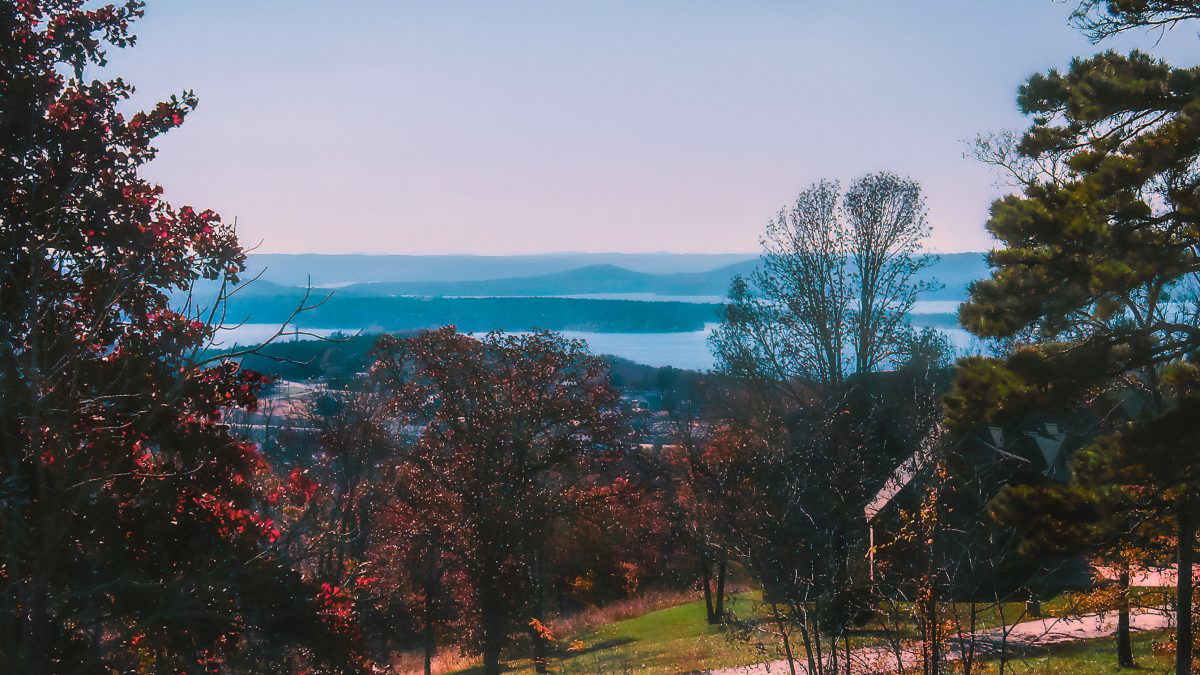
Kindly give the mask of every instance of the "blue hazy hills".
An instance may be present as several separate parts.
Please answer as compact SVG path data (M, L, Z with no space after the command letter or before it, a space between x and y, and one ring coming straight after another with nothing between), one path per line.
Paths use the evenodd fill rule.
M549 254L492 256L472 255L368 255L346 254L250 254L247 269L252 272L265 271L263 279L285 286L304 286L310 280L315 286L325 286L380 282L437 282L480 281L557 274L591 266L616 266L630 271L651 274L705 272L756 258L751 254L599 253L553 253Z
M305 295L308 282L315 288L308 300L322 299L318 306L293 319L301 327L403 331L453 324L470 331L546 329L621 333L651 333L696 331L717 320L719 304L734 276L751 274L758 261L754 256L731 254L701 255L673 254L556 254L533 256L407 256L262 254L249 256L247 278L257 277L242 286L229 302L225 314L229 321L271 325L286 322ZM924 300L965 300L967 284L988 274L982 253L944 254L921 277L941 284L940 289L923 295ZM954 315L925 315L920 323L953 327ZM202 304L216 293L212 285L198 287L196 297Z
M540 256L399 256L266 254L249 256L248 271L262 276L243 290L242 295L268 296L293 295L310 282L316 287L336 289L335 296L372 297L401 296L437 297L442 296L536 296L646 294L673 296L724 296L734 275L748 276L759 262L756 257L732 254L552 254ZM967 284L988 274L982 253L958 253L941 255L936 264L922 272L921 279L939 282L943 287L923 297L932 300L965 300Z

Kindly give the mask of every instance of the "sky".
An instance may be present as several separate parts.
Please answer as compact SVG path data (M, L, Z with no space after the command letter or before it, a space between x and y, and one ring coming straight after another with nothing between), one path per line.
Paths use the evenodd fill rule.
M966 156L964 142L981 133L1026 126L1015 105L1016 88L1026 77L1105 48L1142 48L1182 66L1200 61L1199 27L1187 24L1165 34L1138 33L1093 46L1065 21L1073 4L1045 0L150 0L135 49L111 51L107 73L133 82L139 107L191 88L201 101L184 126L159 139L160 156L146 170L174 203L213 208L237 224L243 242L261 252L523 254L545 252L754 252L768 218L817 178L850 180L869 171L888 170L919 180L928 199L931 250L946 252L990 249L984 226L989 203L1001 193L995 173Z

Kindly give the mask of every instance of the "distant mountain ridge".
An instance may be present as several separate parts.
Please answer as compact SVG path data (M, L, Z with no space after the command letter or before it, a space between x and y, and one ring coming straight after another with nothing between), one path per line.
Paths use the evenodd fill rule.
M261 279L285 286L304 286L311 282L315 286L337 287L356 283L477 281L515 277L529 277L553 274L589 266L612 265L636 272L659 274L702 272L757 258L753 254L601 253L553 253L547 254L503 256L459 255L369 255L345 254L249 254L247 267L249 275L261 274Z
M749 260L709 271L660 274L640 272L613 265L592 265L547 275L473 281L427 282L392 282L356 284L341 288L338 292L356 295L404 295L449 296L510 295L523 296L639 293L649 293L665 295L721 295L727 290L730 279L736 274L748 274L754 269L757 260Z
M749 275L758 264L758 258L749 258L707 270L678 272L652 273L607 263L585 265L543 274L520 274L507 277L467 279L376 280L337 287L333 294L344 297L441 296L548 296L606 294L649 294L669 296L724 296L734 275ZM988 276L983 254L977 253L942 254L935 265L921 272L920 279L939 282L944 287L921 296L931 300L964 300L968 283ZM283 284L278 279L289 278L289 274L276 274L262 278L244 288L240 294L246 297L266 297L295 294L302 284ZM699 266L720 257L706 256L703 260L673 261L674 266ZM351 273L326 269L325 278L347 278ZM504 269L525 259L520 257L498 265L492 264L488 269ZM401 272L377 272L382 275L398 276ZM287 266L299 265L301 261L287 260ZM439 274L446 275L450 271L442 268ZM356 274L365 274L368 270L356 270ZM319 285L318 278L314 276L313 285ZM333 256L337 258L353 258L353 256ZM252 264L263 262L257 257ZM415 273L409 269L404 275Z

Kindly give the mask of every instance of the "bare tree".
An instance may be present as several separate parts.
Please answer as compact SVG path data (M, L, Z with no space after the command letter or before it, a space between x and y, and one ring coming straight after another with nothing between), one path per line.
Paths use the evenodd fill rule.
M843 211L848 224L851 287L855 293L856 306L849 314L851 344L854 350L854 371L858 373L874 371L903 352L909 330L905 318L914 306L920 293L933 288L932 282L917 280L918 273L935 262L934 256L921 253L922 242L931 233L919 184L912 180L883 172L864 176L853 183L843 199Z
M858 178L843 195L837 181L820 180L799 194L791 209L782 209L767 225L760 266L748 279L734 279L722 326L714 333L712 344L719 363L730 374L768 380L787 390L797 381L839 384L850 375L878 370L901 356L910 334L906 319L920 294L936 285L919 277L937 258L921 252L922 243L930 231L919 183L883 171Z
M906 320L920 293L934 285L919 276L935 259L919 250L929 231L919 184L888 173L875 173L855 180L844 193L837 182L822 180L800 193L792 207L780 211L766 227L760 267L747 279L734 279L723 323L711 341L721 369L740 382L742 396L730 401L729 421L757 441L749 463L756 488L746 507L753 525L734 534L738 556L760 577L779 639L787 636L781 611L799 639L784 641L789 661L801 650L811 672L839 672L850 664L849 634L870 612L867 530L860 516L865 502L891 470L898 449L894 434L886 431L898 411L885 411L884 380L870 374L906 363L918 342Z

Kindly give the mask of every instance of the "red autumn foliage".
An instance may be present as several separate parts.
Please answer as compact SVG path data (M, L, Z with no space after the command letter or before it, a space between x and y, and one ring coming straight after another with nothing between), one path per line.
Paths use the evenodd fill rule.
M427 543L443 563L458 568L469 586L470 597L459 603L474 615L476 648L483 654L485 672L498 672L500 654L513 633L528 629L530 618L545 623L552 586L549 571L552 551L582 506L601 505L620 489L602 478L619 462L628 443L617 393L610 384L604 363L588 354L583 345L546 332L523 336L492 334L477 340L449 327L405 339L384 336L377 346L373 377L390 396L390 412L399 427L417 430L406 449L404 466L398 471L398 494L433 535ZM544 661L546 640L537 632L531 634L535 660Z
M676 443L664 449L661 458L671 479L673 512L685 540L699 562L701 588L704 594L709 623L718 623L724 620L725 585L731 552L734 547L733 534L740 528L752 529L755 510L754 440L743 430L729 426L716 426L689 419L676 424Z
M329 634L315 591L273 557L280 528L267 510L264 480L271 470L254 445L231 434L221 418L231 408L253 408L265 378L230 363L207 363L196 358L212 333L200 314L186 314L170 304L171 293L186 293L200 279L236 281L246 258L232 227L212 211L170 206L160 189L139 177L139 168L155 156L154 138L182 123L197 101L189 92L127 117L119 108L133 90L124 80L84 80L84 69L104 62L104 48L131 45L130 23L143 14L140 1L97 7L82 0L3 0L0 8L0 225L5 258L0 271L0 454L0 535L6 550L0 578L0 650L8 668L21 672L127 671L149 658L157 670L281 668L303 652L310 660L345 659L346 651Z

